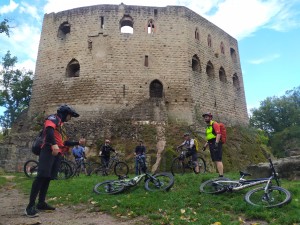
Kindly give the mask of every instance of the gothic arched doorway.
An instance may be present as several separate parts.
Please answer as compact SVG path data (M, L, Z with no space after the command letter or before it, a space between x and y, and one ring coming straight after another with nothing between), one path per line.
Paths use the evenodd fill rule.
M153 80L150 84L150 98L162 98L163 96L163 87L162 83L158 80Z

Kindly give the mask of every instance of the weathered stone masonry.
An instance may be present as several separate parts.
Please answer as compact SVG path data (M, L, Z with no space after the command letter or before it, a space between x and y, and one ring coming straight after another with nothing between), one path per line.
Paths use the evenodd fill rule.
M31 139L37 132L32 129L37 118L55 112L58 106L64 103L72 105L81 116L67 124L70 138L74 140L82 136L87 139L87 146L95 150L95 142L112 134L114 119L121 121L132 121L133 123L154 122L157 126L157 150L163 151L166 142L164 136L164 125L169 120L186 122L190 124L196 124L202 112L211 111L216 119L227 124L247 124L248 120L243 81L237 41L221 29L186 7L178 6L156 7L133 6L121 5L100 5L78 8L57 13L45 14L40 41L32 93L29 110L13 125L14 134L4 146L0 146L0 167L10 171L20 170L27 159L32 158L30 151Z
M39 111L51 113L62 103L67 103L73 106L83 115L80 119L103 117L103 112L119 112L133 109L138 106L136 113L128 116L138 120L155 119L152 113L143 113L156 105L158 100L161 109L167 117L191 123L195 122L196 112L212 111L215 116L225 122L233 124L239 123L246 124L248 120L240 61L237 41L222 30L186 7L178 6L156 7L133 6L121 5L100 5L78 8L57 13L45 14L40 42L31 102L29 112L30 116ZM124 27L131 27L134 33L121 33ZM155 99L156 104L149 103L150 99Z

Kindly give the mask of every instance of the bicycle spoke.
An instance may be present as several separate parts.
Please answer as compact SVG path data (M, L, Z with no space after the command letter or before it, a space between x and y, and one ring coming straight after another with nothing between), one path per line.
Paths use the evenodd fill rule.
M275 186L273 187L269 187L266 193L264 187L257 188L250 191L245 195L245 200L250 204L255 206L268 207L275 207L283 205L289 203L291 200L291 196L290 192L280 187Z

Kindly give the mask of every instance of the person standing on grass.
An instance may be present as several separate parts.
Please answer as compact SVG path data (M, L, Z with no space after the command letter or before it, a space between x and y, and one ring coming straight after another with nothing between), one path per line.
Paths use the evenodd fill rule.
M86 140L82 138L76 142L68 141L67 139L66 132L63 126L64 123L70 121L72 117L79 117L79 114L71 107L65 104L60 106L57 110L57 113L48 116L44 123L44 141L42 145L42 149L39 156L39 161L37 177L33 181L30 194L29 203L25 210L25 215L29 217L35 217L39 216L37 211L50 210L55 210L55 207L49 205L45 202L49 186L51 180L57 179L58 172L63 153L68 151L68 147L78 145L84 145ZM35 203L37 196L39 196L37 205Z
M209 146L211 158L212 160L215 164L219 174L219 177L223 177L223 173L222 152L222 142L220 141L221 137L221 133L219 124L216 122L212 120L213 116L210 112L203 114L202 116L207 125L206 130L206 139L208 141L204 144L203 151L205 151L207 146Z
M143 165L141 169L143 173L146 173L147 168L146 165L146 147L144 145L142 140L140 140L138 146L136 146L134 154L135 156L135 171L137 176L139 172L138 169L139 160L140 158L143 162Z
M106 171L108 168L110 158L110 154L111 152L115 152L116 153L115 149L110 145L110 140L108 139L106 139L104 145L101 146L99 154L99 157L101 157L101 162L103 166L104 168L105 166L105 171L103 171L103 175L107 175L107 172Z
M75 159L76 165L79 166L80 166L80 172L82 168L84 169L86 176L87 174L87 170L85 166L84 161L86 158L85 151L84 147L80 145L76 145L72 150L72 153Z

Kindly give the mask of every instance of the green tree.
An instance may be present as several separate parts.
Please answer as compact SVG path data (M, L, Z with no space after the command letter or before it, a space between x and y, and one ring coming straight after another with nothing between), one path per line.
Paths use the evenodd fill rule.
M5 20L1 21L0 26L0 33L5 33L8 37L9 35L9 31L10 27L8 23L9 21L7 19L3 19Z
M6 108L4 115L0 116L0 124L4 130L4 134L7 134L8 129L9 129L14 121L15 121L22 111L28 107L31 95L33 79L32 80L33 74L31 71L22 71L18 69L14 69L15 65L17 62L17 57L12 57L9 50L2 59L1 63L3 68L0 72L0 83L1 87L0 94L0 106Z
M297 149L300 143L299 135L300 133L300 86L286 92L284 96L280 97L270 97L265 100L261 103L259 108L251 110L253 115L250 118L250 125L263 131L267 133L269 138L269 142L268 145L272 147L272 151L275 156L280 157L288 156L295 149Z
M252 115L250 118L250 125L259 129L263 130L269 134L269 136L275 133L280 132L289 127L297 125L300 125L300 86L291 90L287 91L285 95L281 97L269 97L265 100L261 102L259 109L252 109Z

